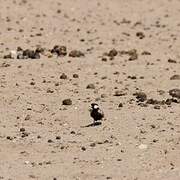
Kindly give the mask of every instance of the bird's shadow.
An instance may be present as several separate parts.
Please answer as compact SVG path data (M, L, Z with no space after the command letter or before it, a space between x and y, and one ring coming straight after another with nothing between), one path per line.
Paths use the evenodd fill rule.
M83 128L88 127L93 127L98 126L102 124L102 122L94 122L96 123L92 123L84 126L80 126Z

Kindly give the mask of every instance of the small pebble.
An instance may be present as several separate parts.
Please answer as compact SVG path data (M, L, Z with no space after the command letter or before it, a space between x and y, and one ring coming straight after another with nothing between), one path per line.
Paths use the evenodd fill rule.
M62 102L63 105L72 105L72 100L68 98L69 99L64 99Z
M178 74L172 76L171 75L170 80L180 80L180 75Z
M64 73L62 73L60 77L60 79L67 79L67 75Z
M79 78L79 75L77 74L73 74L73 78Z
M118 107L121 108L119 107L123 107L123 104L121 103L119 103Z
M85 56L84 53L78 50L73 50L69 53L69 57L84 57Z
M50 143L53 143L53 140L50 139L46 142Z
M82 151L86 151L86 149L83 145L81 148Z
M114 94L114 96L124 96L125 94L125 93L119 90L116 90Z
M56 136L56 140L60 140L61 138L61 136Z
M25 132L25 128L20 128L20 132Z
M95 89L95 85L91 83L92 84L88 84L86 88L87 89Z
M147 100L147 95L143 92L137 92L133 94L135 96L137 97L135 98L139 99L137 100L143 102Z

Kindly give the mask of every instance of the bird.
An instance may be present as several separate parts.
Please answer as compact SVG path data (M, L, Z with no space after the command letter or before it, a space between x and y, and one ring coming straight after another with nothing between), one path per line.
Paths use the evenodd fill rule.
M104 112L100 109L98 104L94 103L92 103L91 105L90 112L90 116L93 118L94 122L93 120L93 125L95 125L97 121L102 120L104 117Z

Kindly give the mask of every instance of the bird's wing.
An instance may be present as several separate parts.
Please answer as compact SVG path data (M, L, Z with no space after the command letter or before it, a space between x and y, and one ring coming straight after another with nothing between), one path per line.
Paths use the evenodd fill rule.
M98 111L102 116L102 119L104 117L104 113L100 108Z

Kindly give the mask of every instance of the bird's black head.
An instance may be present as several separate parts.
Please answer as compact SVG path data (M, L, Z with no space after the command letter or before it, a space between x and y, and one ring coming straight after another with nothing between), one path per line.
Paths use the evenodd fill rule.
M91 106L92 110L98 110L99 109L99 105L95 103L92 103Z

